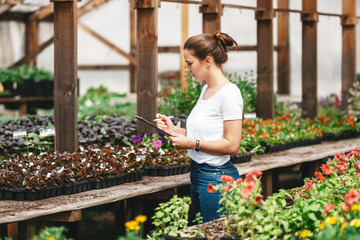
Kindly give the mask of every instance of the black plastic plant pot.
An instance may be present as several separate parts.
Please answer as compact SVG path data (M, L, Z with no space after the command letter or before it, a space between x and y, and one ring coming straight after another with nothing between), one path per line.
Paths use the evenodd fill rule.
M117 185L123 184L124 182L124 175L123 174L121 175L117 175Z
M101 189L102 187L102 180L100 179L93 179L92 182L92 189Z
M0 200L4 199L3 198L3 190L0 186Z
M12 200L14 199L13 194L13 189L11 188L3 188L3 199L8 200Z

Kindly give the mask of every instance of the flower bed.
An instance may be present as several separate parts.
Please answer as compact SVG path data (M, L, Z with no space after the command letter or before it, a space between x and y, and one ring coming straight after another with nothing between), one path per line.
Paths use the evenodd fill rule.
M143 145L127 147L91 147L83 148L82 151L73 153L46 153L24 157L18 156L0 162L0 199L17 200L36 200L61 195L65 195L77 193L94 189L109 187L129 182L141 180L144 174L143 165L149 162L156 162L156 159L168 159L167 163L171 163L175 166L183 166L182 172L175 171L171 174L179 174L185 172L185 168L188 161L187 157L178 152L167 152L156 149L150 149ZM170 162L170 154L174 154L174 158Z
M288 190L281 190L264 200L261 194L261 182L259 178L263 174L255 169L246 174L244 178L234 179L224 174L221 179L224 184L214 186L209 184L208 192L221 191L222 195L221 203L224 211L224 218L187 229L180 230L188 234L194 232L204 231L201 236L205 234L207 239L325 239L357 239L360 235L360 159L358 151L355 149L347 154L337 154L332 158L327 159L326 163L321 165L321 171L316 172L314 177L305 179L305 184L300 187Z

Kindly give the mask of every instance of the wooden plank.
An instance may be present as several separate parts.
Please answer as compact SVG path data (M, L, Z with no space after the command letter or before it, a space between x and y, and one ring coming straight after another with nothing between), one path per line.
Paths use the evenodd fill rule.
M181 53L180 46L158 46L158 53Z
M302 14L302 81L302 118L313 118L317 116L317 17L316 13L317 9L317 0L302 0L302 11L310 14Z
M203 4L200 8L200 13L202 13L203 25L203 33L213 34L217 31L221 31L221 21L222 9L221 0L203 0Z
M129 13L130 33L130 55L136 58L136 16L135 5L135 1L131 1L129 5L130 5L129 9L130 13ZM131 93L135 93L137 88L137 71L136 66L132 66L130 69L130 91Z
M80 210L74 210L76 211L63 212L46 216L45 216L33 219L37 221L58 222L73 222L80 221L82 218L82 211Z
M157 47L158 25L157 21L158 13L157 3L154 8L146 8L143 6L137 9L137 54L136 54L138 63L137 70L138 81L137 84L137 114L147 119L153 119L157 111L158 80L158 45ZM137 133L139 134L153 130L150 126L140 121L137 124Z
M187 88L188 84L187 80L188 74L186 71L186 65L185 60L183 54L183 48L184 44L188 38L189 26L188 20L189 18L189 14L188 5L186 4L181 4L181 30L182 28L181 35L181 44L179 48L180 52L180 86L183 90Z
M24 201L0 200L0 224L12 222L17 222L62 212L78 210L115 202L131 198L159 192L165 190L190 185L189 173L185 174L163 177L155 177L145 176L143 180L124 184L105 189L93 190L71 195L65 195L37 201ZM345 153L349 152L353 149L360 146L360 137L351 139L331 142L323 142L317 145L294 148L284 151L256 156L249 162L239 164L235 164L241 176L254 169L264 171L291 166L303 163L315 161L333 156L337 153Z
M280 47L277 53L277 89L279 94L290 94L290 62L289 39L289 14L286 12L278 12L277 17L278 19L277 24L278 30L277 34L278 44ZM288 9L289 5L289 0L278 0L278 7L284 9Z
M345 111L348 105L349 91L350 89L356 81L356 22L347 21L347 19L352 19L356 18L356 0L342 0L342 12L344 16L347 16L345 20L343 17L342 24L342 74L341 95L342 103L341 107Z
M136 66L137 64L137 62L135 58L131 55L127 53L103 37L86 26L80 22L78 22L78 26L95 38L113 50L118 53L122 56L129 60L132 65Z
M54 2L54 76L54 105L55 129L56 133L55 138L55 151L64 152L74 152L78 150L78 136L77 113L77 98L78 94L77 77L77 1L71 2Z
M257 84L257 116L264 119L272 119L275 113L274 106L273 71L274 73L273 66L273 21L271 17L270 20L267 16L272 15L269 13L273 12L273 0L257 0L257 7L260 8L266 9L264 13L256 15L257 17Z

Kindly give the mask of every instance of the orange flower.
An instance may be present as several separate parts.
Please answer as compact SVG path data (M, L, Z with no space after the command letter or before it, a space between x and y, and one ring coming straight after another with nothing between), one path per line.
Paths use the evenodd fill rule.
M228 192L231 188L231 184L232 183L228 182L226 188L225 187L224 192Z
M320 167L322 171L324 174L325 175L329 175L335 172L327 165L326 164L322 164Z
M226 175L222 175L220 179L222 183L223 182L227 182L231 183L234 182L234 178L230 176Z
M243 198L247 201L248 201L248 196L250 196L256 187L256 184L253 180L252 182L248 182L241 191L240 193Z
M351 206L352 206L354 202L359 202L360 200L360 192L359 192L354 188L352 188L345 196L345 203L347 206L351 208Z
M236 184L238 185L244 182L243 178L240 178L236 180Z
M307 190L312 189L312 186L314 182L312 181L307 181L305 184L305 191L309 191Z
M262 134L262 138L266 139L268 137L268 133L267 132Z
M317 176L318 180L323 181L325 182L326 180L326 178L320 173L316 171L314 174L316 178Z
M207 189L208 192L210 193L214 193L214 185L210 183L209 182Z

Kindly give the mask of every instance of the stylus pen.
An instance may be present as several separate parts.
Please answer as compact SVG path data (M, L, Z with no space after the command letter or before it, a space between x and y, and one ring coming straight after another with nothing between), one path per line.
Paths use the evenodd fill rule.
M153 121L158 121L163 119L160 118L155 118L157 119L153 119ZM175 116L166 116L169 118L173 118Z

